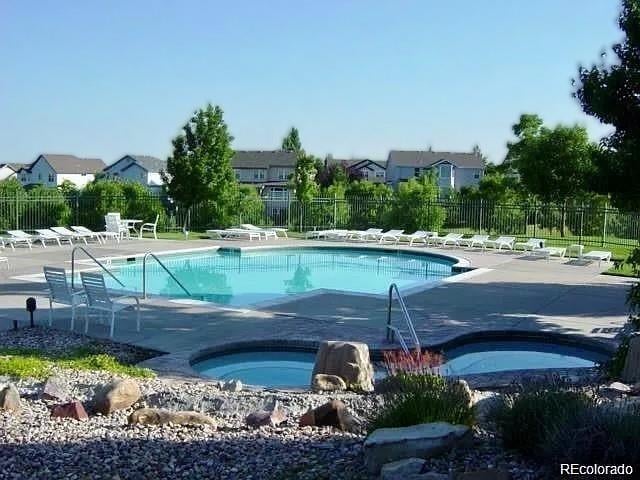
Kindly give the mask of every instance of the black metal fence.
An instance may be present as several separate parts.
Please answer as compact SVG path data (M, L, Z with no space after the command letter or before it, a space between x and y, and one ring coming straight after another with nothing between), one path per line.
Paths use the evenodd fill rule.
M579 243L596 246L617 245L627 247L637 247L640 236L640 214L635 212L623 212L613 208L587 205L494 204L483 201L457 201L439 200L419 205L423 209L442 209L445 213L443 225L423 225L424 229L451 232L513 235L520 238L537 237L561 243ZM193 207L187 220L187 210L166 196L149 194L139 198L120 196L91 197L83 194L60 195L34 197L26 195L0 197L0 230L17 229L29 230L58 225L84 225L94 229L104 228L104 214L114 211L120 212L123 218L135 218L150 222L159 214L159 231L180 231L186 222L189 230L196 231L228 226L216 224L216 202L204 202ZM395 219L397 212L394 199L365 198L317 198L307 204L285 198L240 199L226 222L231 225L250 223L261 226L277 226L296 231L332 228L359 229L376 226L382 228L404 228Z

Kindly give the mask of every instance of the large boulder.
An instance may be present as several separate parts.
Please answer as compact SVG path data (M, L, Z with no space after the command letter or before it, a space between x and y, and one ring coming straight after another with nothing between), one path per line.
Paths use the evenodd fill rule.
M85 421L89 418L87 413L83 405L80 401L72 401L63 404L59 404L52 407L51 414L52 417L65 418L71 418L80 421Z
M67 383L61 378L56 376L52 376L47 379L43 387L42 398L46 400L50 400L60 402L68 402L70 399L69 388Z
M330 426L345 431L353 431L357 429L357 423L342 401L336 400L332 400L314 409L309 409L299 420L299 426L315 426L319 427L326 426Z
M313 376L311 384L311 388L314 392L333 391L342 391L347 389L347 386L344 380L340 377L336 375L322 374L317 374Z
M0 384L0 410L2 410L16 413L21 410L21 402L19 393L16 387L13 384L9 384L3 387Z
M384 464L407 458L427 458L444 453L457 446L470 446L472 439L472 433L469 427L462 425L454 425L444 422L435 422L397 428L384 428L373 431L365 440L364 445L365 464L370 473L377 474Z
M629 342L629 347L625 362L621 376L621 380L626 383L630 383L632 384L640 381L640 335L634 335Z
M385 464L382 466L380 474L380 480L405 480L407 476L423 473L423 469L426 462L424 459L414 458L409 458Z
M370 361L368 346L364 343L336 341L326 341L321 343L316 356L314 368L312 374L312 378L318 374L335 375L343 379L349 389L363 391L373 391L373 367Z
M129 424L158 425L170 424L187 425L208 425L213 427L217 427L217 422L212 418L199 412L191 411L171 411L162 409L142 408L131 413L128 419Z
M108 384L97 389L94 399L94 407L97 412L107 415L115 411L130 408L141 396L140 387L136 381L132 379L115 380Z
M247 425L254 427L270 426L274 427L285 421L287 418L286 412L280 407L276 400L270 407L249 414L245 420Z

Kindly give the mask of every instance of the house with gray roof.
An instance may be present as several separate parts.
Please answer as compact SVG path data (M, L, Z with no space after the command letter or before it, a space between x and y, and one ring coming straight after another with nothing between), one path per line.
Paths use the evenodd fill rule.
M477 185L484 174L485 163L484 159L479 151L471 152L439 152L431 150L419 151L409 151L391 150L388 156L386 175L387 182L395 188L398 184L411 178L419 176L429 171L434 171L438 179L438 183L442 191L459 190L463 187Z
M327 157L325 164L327 167L334 164L342 165L345 169L356 177L376 183L385 183L386 179L386 160L373 160L366 158L339 159L331 157Z
M5 180L12 178L16 178L18 174L16 174L19 169L24 167L24 164L8 163L0 163L0 181Z
M237 150L231 160L231 164L237 179L239 183L255 185L261 195L271 198L282 198L288 196L288 187L289 179L294 172L297 159L295 153L281 150L263 151L249 151Z
M40 154L34 162L19 169L16 173L18 178L23 185L44 185L50 187L54 187L60 185L66 180L81 188L94 179L96 174L102 171L105 165L101 159L93 158L81 158L73 155L59 154Z
M167 162L152 156L127 154L112 164L104 168L103 172L106 177L112 179L120 179L138 182L146 186L153 191L158 191L162 189L163 183L161 172L166 171L167 166Z

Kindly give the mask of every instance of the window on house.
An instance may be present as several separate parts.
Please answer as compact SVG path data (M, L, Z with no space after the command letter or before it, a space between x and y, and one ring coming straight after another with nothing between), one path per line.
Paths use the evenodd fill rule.
M240 178L241 176L239 171L235 171L235 176L236 180L240 180Z
M414 175L415 177L419 177L421 173L421 172L420 168L416 167L415 169L414 167Z
M38 175L38 180L42 180L42 175L40 172Z
M81 176L86 176L87 174L86 173L82 173Z
M479 179L480 177L480 173L478 172L477 171L474 175L474 179Z
M367 179L369 178L369 171L366 169L362 169L361 172L362 178Z
M438 173L440 178L450 178L451 176L451 165L440 165L439 167L439 171Z
M50 183L55 181L54 175L50 173L48 176L48 182L50 182Z
M377 171L375 174L375 177L378 178L384 178L385 176L385 172L381 171Z
M258 170L254 172L254 179L257 180L264 180L265 176L265 175L263 170Z

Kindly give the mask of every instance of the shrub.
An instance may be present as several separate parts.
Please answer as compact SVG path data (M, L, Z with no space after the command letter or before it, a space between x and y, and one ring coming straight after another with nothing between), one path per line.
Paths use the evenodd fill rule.
M591 405L593 400L583 392L569 389L557 383L545 384L540 383L527 385L520 393L502 396L502 401L493 413L494 419L498 428L502 435L505 446L516 449L527 455L540 457L549 427L565 425L573 420L578 413L583 411Z
M399 185L396 199L393 205L388 223L407 230L431 230L440 231L446 217L446 210L438 202L439 189L434 175L430 173L417 178L413 178Z
M409 352L405 352L401 350L384 351L383 354L385 367L389 376L393 376L399 373L430 374L435 373L435 369L443 364L443 355L439 353L427 351L422 352L419 348Z
M461 384L437 375L399 372L383 380L383 386L386 390L383 406L375 412L369 421L369 431L381 428L403 427L424 423L441 421L457 424L472 425L474 421L474 407L470 405L470 399L467 391L461 388Z

